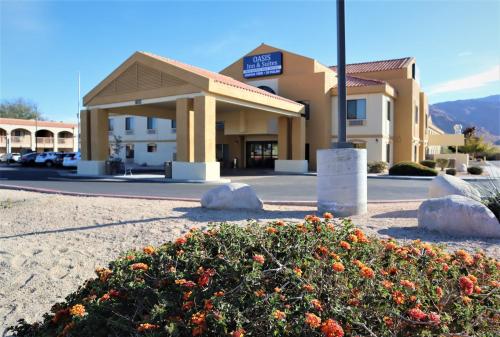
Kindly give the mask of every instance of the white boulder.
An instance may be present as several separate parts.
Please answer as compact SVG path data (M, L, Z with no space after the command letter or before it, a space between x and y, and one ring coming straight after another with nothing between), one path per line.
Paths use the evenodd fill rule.
M457 171L460 172L467 172L467 165L465 163L461 163L463 164L458 165L458 167Z
M201 199L201 203L202 207L213 209L244 209L261 210L263 207L263 202L258 197L252 187L246 184L240 183L229 183L231 184L222 185L214 188L206 192Z
M462 179L455 177L451 175L439 175L432 180L430 184L428 194L430 198L436 198L443 197L449 195L461 195L472 199L479 200L481 196L479 191L472 185Z
M451 195L445 197L430 199L423 202L418 209L418 226L425 229L437 231L443 234L457 236L462 236L488 238L500 238L500 223L492 212L483 204L475 200L459 195Z

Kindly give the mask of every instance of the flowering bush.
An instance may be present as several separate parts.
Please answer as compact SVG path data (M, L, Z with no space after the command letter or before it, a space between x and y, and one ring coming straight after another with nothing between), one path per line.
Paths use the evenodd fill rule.
M330 337L353 336L498 336L499 321L500 262L479 253L472 255L464 251L448 254L442 248L418 241L403 246L394 241L369 238L347 219L337 220L325 213L324 219L309 215L301 224L289 224L279 221L264 226L252 223L244 227L228 224L221 224L206 231L192 230L183 237L156 248L149 246L140 251L130 251L111 263L109 267L96 269L97 278L86 281L78 290L67 297L65 302L56 304L40 323L29 324L22 320L11 330L18 336L232 336L317 336Z

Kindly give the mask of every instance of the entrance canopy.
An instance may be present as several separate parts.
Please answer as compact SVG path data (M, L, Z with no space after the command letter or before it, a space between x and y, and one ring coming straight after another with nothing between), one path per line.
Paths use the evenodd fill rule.
M81 114L81 131L82 167L82 172L101 174L103 164L108 156L108 116L113 114L122 115L133 115L171 119L176 119L177 134L176 138L177 160L173 165L173 178L208 180L219 179L219 168L215 158L216 138L216 121L223 120L226 124L225 132L237 135L267 133L269 117L278 118L278 144L284 160L291 159L304 160L305 128L304 105L244 83L227 76L149 53L136 52L86 95L82 98L85 108Z

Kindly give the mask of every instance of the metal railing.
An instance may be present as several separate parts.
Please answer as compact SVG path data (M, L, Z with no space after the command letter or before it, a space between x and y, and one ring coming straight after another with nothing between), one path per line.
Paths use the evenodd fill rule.
M27 145L31 146L31 137L29 136L11 136L11 140L10 140L12 145Z
M7 137L5 136L0 136L0 144L2 145L6 145L7 141Z
M58 144L65 145L72 145L73 143L73 138L58 138Z
M36 138L37 142L37 145L40 146L49 145L53 145L54 143L54 138L52 137L38 137Z

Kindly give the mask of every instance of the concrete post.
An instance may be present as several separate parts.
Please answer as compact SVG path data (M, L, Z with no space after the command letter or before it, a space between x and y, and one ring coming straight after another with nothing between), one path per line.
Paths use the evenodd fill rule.
M80 142L81 160L91 160L90 136L90 110L82 110L80 113Z
M91 160L96 161L104 161L108 159L109 155L109 147L108 124L108 111L101 109L96 109L90 111L91 141Z
M215 162L215 149L216 145L215 141L216 133L215 127L216 101L214 97L210 96L199 96L194 98L194 128L195 132L194 139L196 145L194 149L194 158L195 162Z
M290 159L289 156L289 118L285 116L280 116L278 119L278 160L286 160Z
M318 211L322 213L327 211L332 213L336 216L344 217L366 213L367 211L367 154L366 149L343 148L335 149L318 150L317 155L317 192L318 198L317 203Z
M306 132L306 125L304 117L293 117L292 120L292 135L291 139L292 143L292 160L305 160L305 154Z
M183 98L176 101L176 132L177 154L176 161L185 162L194 162L194 121L193 100L191 99Z

